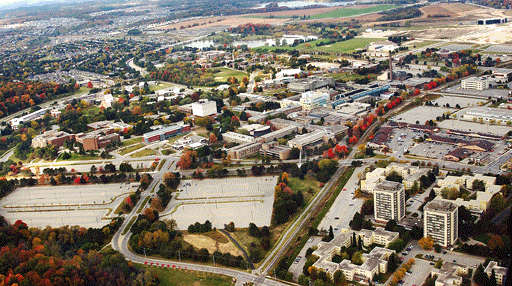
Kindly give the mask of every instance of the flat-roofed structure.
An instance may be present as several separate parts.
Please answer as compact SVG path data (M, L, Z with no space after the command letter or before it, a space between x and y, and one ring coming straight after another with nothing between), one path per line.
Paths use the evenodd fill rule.
M174 125L167 126L147 133L143 134L143 140L146 144L154 142L166 140L166 139L190 132L191 131L191 127L192 126L188 125L172 124Z
M461 285L463 280L463 276L469 274L469 269L467 266L460 264L449 262L445 262L440 269L434 267L431 271L431 276L437 275L437 279L435 283L436 286L441 285L439 286Z
M424 237L432 237L433 241L441 246L446 247L453 245L458 238L458 206L454 203L442 200L434 200L424 205Z
M252 143L248 143L242 144L238 146L233 147L228 150L228 154L230 155L232 159L241 159L257 153L259 152L262 146L262 142L256 142Z
M397 221L401 220L405 215L405 189L403 184L397 182L389 181L383 181L377 185L373 191L374 203L375 216L375 220L384 221L394 220Z
M354 264L349 260L344 260L340 263L333 262L332 259L335 255L341 255L341 251L343 247L349 247L355 244L360 240L365 247L369 247L373 244L377 244L385 246L394 241L398 238L399 233L387 231L379 227L375 231L367 230L363 230L359 232L344 229L329 242L320 242L317 249L312 254L320 258L312 265L324 271L332 278L335 272L339 270L343 272L348 281L367 281L373 279L374 275L387 272L387 262L391 254L396 251L378 247L373 248L371 252L363 254L363 265L358 265Z
M326 77L310 76L310 77L292 80L288 85L288 89L293 92L299 92L314 91L321 88L327 88L332 87L336 84L334 78Z
M306 148L311 148L318 145L328 141L330 138L334 138L334 134L331 133L326 131L316 131L314 132L301 135L298 135L294 138L288 141L288 145L293 148L303 149Z
M498 285L503 285L506 280L507 270L507 268L499 266L498 266L497 262L493 261L490 261L484 271L490 278L493 272L493 270Z
M229 131L227 132L222 134L222 137L224 141L231 143L240 143L238 144L250 143L255 142L255 138L251 136L233 132Z

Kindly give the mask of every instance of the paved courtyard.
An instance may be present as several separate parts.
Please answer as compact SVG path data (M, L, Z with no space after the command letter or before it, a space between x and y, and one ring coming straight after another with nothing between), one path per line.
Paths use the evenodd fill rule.
M119 205L123 198L131 192L136 190L138 184L124 184L107 184L109 185L96 184L84 185L22 187L17 189L12 193L0 201L0 215L3 215L10 222L20 219L28 223L30 226L43 228L47 226L58 227L66 225L79 225L85 227L101 227L109 223L111 220L101 220L111 209L113 211Z
M221 179L183 180L178 188L179 192L175 196L169 204L167 208L161 216L162 218L175 219L179 229L187 229L189 225L197 222L204 223L207 219L211 222L213 227L223 228L225 224L232 222L238 227L247 227L251 221L258 226L270 225L274 200L274 189L277 183L277 177L264 176L264 177L231 178Z

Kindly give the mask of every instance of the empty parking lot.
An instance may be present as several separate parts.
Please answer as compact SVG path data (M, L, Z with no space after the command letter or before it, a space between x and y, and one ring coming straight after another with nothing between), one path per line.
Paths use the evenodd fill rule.
M58 227L66 225L78 225L86 227L101 227L111 221L109 220L101 220L110 209L115 209L126 195L136 190L136 186L131 184L110 184L106 185L90 184L91 185L46 186L26 187L18 188L11 194L0 201L0 214L4 216L10 222L20 219L26 222L31 226L36 227L45 227L47 226Z
M225 224L232 222L238 227L248 227L249 223L252 222L259 226L270 225L274 200L274 189L277 183L277 177L264 176L264 177L233 178L219 179L189 180L182 181L178 188L179 191L170 203L167 208L161 216L162 218L175 219L179 229L185 229L191 224L198 222L202 223L208 219L214 227L223 228Z

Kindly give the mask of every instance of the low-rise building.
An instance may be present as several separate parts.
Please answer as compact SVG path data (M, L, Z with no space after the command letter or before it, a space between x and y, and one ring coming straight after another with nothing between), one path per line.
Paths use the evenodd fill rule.
M387 176L395 172L402 177L402 183L405 189L409 190L413 187L415 183L419 184L419 181L422 176L427 174L428 170L413 166L395 163L393 163L384 168L376 168L371 172L367 172L365 180L361 180L361 190L367 192L372 193L378 184L386 180L386 176Z
M242 144L255 142L255 138L251 136L233 132L229 131L227 132L222 134L222 136L223 140L229 143L237 143Z
M93 150L97 150L103 148L112 143L120 141L120 137L113 128L105 128L97 130L87 133L80 133L75 135L75 140L83 145L84 151Z
M214 101L210 101L206 99L202 99L197 102L193 103L192 104L192 114L195 116L203 117L213 115L217 113L217 109L216 102Z
M13 129L18 129L19 125L42 117L48 112L48 109L41 109L31 113L15 118L14 118L10 120L10 124Z
M443 286L462 285L463 276L469 274L469 269L467 266L455 263L449 262L445 262L440 269L434 267L431 271L431 276L437 275L437 279L435 283L436 286Z
M472 77L461 80L461 88L463 89L467 89L484 90L489 88L489 78L486 76L482 76L478 77Z
M310 77L292 80L288 85L288 89L293 92L301 92L314 91L318 89L325 88L334 87L335 83L334 78L330 77L326 77L310 76Z
M74 140L75 136L66 132L62 131L53 130L51 131L47 131L42 134L38 135L32 139L32 147L36 148L38 147L43 148L47 146L48 145L52 145L58 148L59 147L63 146L65 141L69 141Z
M247 143L243 144L233 147L228 150L228 154L231 158L232 159L242 159L246 157L250 156L259 152L262 146L262 142L256 142L252 143Z
M262 144L262 148L260 150L260 154L266 156L270 156L281 160L285 160L289 158L291 149L290 147L286 146L279 145L279 143L275 141L271 141L271 142Z
M336 137L333 133L326 131L317 131L301 135L297 135L296 137L288 141L288 145L293 148L303 149L306 148L312 148L323 143L327 143L329 139Z
M159 141L162 141L172 137L188 133L191 131L191 127L192 126L188 125L172 124L174 125L167 126L147 133L143 134L143 139L146 144Z
M497 262L493 261L490 261L484 271L490 278L493 272L494 272L495 277L498 285L503 285L506 280L507 270L507 268L499 266L498 266Z
M340 263L333 262L332 259L335 255L341 255L341 251L343 247L349 247L361 240L363 246L368 247L374 244L386 246L397 239L399 235L397 232L390 232L378 227L375 231L367 230L363 230L359 232L343 229L329 242L320 242L317 249L312 254L320 258L312 265L318 269L325 271L332 279L336 271L342 271L348 281L366 282L371 280L375 275L387 272L387 262L391 254L396 251L378 247L373 248L370 253L364 253L362 258L364 263L361 265L352 264L350 260L344 260Z
M300 106L301 106L303 110L311 110L315 108L322 107L327 107L327 103L330 99L330 97L329 93L316 91L309 91L303 93L300 100Z

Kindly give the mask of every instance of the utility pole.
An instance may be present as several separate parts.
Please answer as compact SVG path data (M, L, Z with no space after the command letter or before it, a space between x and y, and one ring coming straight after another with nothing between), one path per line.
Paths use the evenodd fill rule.
M145 248L143 248L144 250L144 254L145 258L147 258Z
M179 252L178 250L179 261L181 262L180 250Z
M215 268L215 260L214 255L212 255L213 259L213 264Z

